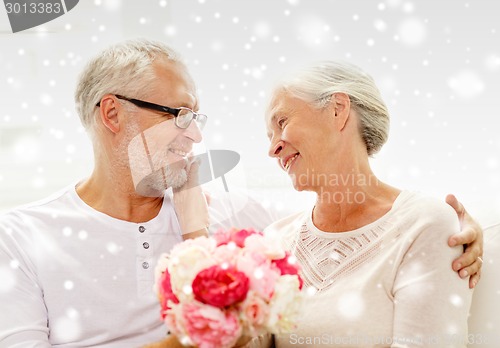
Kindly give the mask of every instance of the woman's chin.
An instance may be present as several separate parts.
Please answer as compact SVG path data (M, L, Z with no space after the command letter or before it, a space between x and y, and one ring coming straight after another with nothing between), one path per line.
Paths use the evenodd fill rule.
M292 183L293 186L295 190L300 192L301 191L305 191L307 190L307 186L302 183L298 180L297 180L296 176L292 174L293 175L290 175Z

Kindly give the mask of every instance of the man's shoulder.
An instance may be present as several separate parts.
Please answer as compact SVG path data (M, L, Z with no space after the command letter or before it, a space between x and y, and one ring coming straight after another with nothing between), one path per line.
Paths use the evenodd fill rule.
M18 206L0 214L0 224L17 221L19 222L26 221L30 216L45 215L52 215L63 206L67 204L66 202L75 186L71 185L57 191L50 195L44 198Z

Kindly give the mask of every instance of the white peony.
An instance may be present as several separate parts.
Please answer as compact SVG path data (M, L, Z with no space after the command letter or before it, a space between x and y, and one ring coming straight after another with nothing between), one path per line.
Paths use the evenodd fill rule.
M302 307L302 293L299 289L299 281L296 275L282 275L275 285L275 292L270 302L269 315L266 326L269 332L276 334L290 332L295 328L298 317Z

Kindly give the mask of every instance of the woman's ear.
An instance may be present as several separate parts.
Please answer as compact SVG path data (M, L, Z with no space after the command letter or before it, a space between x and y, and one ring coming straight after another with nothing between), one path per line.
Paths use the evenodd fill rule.
M331 104L333 107L333 111L338 130L340 131L343 130L346 125L349 118L350 112L350 98L346 93L338 92L331 95Z
M103 96L100 102L99 118L104 126L113 133L116 134L120 129L120 120L118 116L118 113L121 108L121 105L115 96L111 94L106 94L108 95Z

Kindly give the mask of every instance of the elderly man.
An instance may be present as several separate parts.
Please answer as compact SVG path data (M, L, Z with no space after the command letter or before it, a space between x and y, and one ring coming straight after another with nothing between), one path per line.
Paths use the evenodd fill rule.
M153 271L157 257L182 240L182 232L202 233L208 222L208 215L188 216L184 213L205 201L189 200L193 190L178 190L174 196L177 206L177 217L171 200L162 196L167 187L182 188L189 176L188 156L194 143L201 142L201 132L207 116L197 113L198 101L194 82L175 51L159 43L140 40L127 42L107 49L89 63L81 75L75 96L79 114L93 142L95 166L90 177L44 200L10 212L0 219L0 265L8 270L8 277L0 295L0 347L68 347L81 346L112 347L131 347L163 337L168 330L159 322L157 302L152 293Z
M154 266L158 257L184 238L206 233L208 218L206 204L199 187L193 187L197 163L191 164L189 157L193 144L201 141L201 132L207 117L198 113L198 101L194 83L177 53L162 44L145 40L134 40L112 46L90 61L80 77L75 97L79 115L92 140L96 165L90 177L46 199L14 210L0 217L0 314L0 347L132 347L159 340L168 332L159 319L159 307L153 293ZM470 222L464 226L465 237L456 235L460 244L476 241L458 262L472 274L476 273L479 264L473 260L482 252L481 229ZM171 186L174 190L173 202L163 192ZM244 217L251 210L242 209L239 221L252 221ZM261 218L259 229L271 222Z

